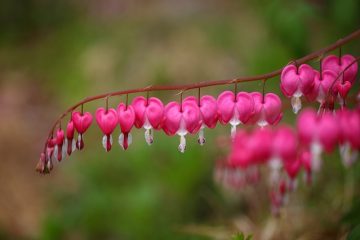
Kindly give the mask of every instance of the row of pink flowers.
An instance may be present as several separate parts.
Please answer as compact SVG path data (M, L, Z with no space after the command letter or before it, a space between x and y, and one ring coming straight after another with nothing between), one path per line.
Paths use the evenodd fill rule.
M219 162L215 169L215 180L227 188L240 189L248 184L256 182L259 178L259 171L258 166L266 164L270 169L270 180L271 190L270 195L273 206L273 210L277 211L284 201L287 193L295 188L296 183L296 179L301 169L305 171L305 179L309 184L312 180L313 173L320 170L322 161L322 152L331 153L338 145L340 154L343 164L347 167L351 166L356 160L360 149L360 109L352 110L345 109L317 114L313 109L306 109L298 115L296 130L286 125L282 125L275 128L258 128L250 132L243 130L238 131L232 144L231 152L227 159Z
M234 137L236 130L236 126L240 124L257 124L262 127L269 124L273 125L279 122L282 116L282 109L280 97L273 93L268 93L264 96L258 92L246 93L248 92L240 92L236 94L230 91L225 91L219 95L217 99L207 94L199 99L192 96L185 98L181 103L173 101L165 105L157 98L153 97L147 98L140 96L135 98L131 104L127 105L120 103L116 110L112 108L106 109L102 107L96 110L95 117L97 124L104 135L102 142L105 150L109 152L113 143L112 134L119 124L121 132L118 140L119 144L124 150L128 148L132 141L131 131L133 127L145 129L145 140L150 145L153 141L153 130L163 130L167 135L172 136L176 134L180 136L179 152L184 152L186 147L186 142L185 135L199 133L198 141L201 145L205 143L204 128L214 128L218 122L231 125L231 133ZM46 153L42 153L40 171L51 170L51 159L53 156L60 162L66 155L70 155L76 149L82 150L84 146L83 136L93 121L93 116L88 112L82 113L75 111L67 125L66 132L66 137L63 129L59 128L54 136L48 140ZM79 133L76 141L75 139L75 132Z

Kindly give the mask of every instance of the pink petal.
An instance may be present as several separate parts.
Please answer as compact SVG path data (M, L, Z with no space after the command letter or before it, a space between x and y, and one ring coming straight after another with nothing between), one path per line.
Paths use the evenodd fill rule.
M110 108L106 113L106 110L103 108L99 108L96 112L96 120L98 125L102 131L105 135L109 135L113 132L117 125L119 121L118 119L118 115L115 109Z
M117 109L118 117L120 126L122 133L129 133L135 122L135 112L133 107L131 106L133 105L128 105L126 108L126 105L122 103L120 103Z
M220 123L225 124L226 124L230 121L234 114L235 100L235 96L233 92L231 91L225 91L219 95L217 100L218 114Z
M237 94L236 105L239 116L239 120L244 124L246 124L253 115L254 113L254 100L252 96L249 93L245 92L240 92Z

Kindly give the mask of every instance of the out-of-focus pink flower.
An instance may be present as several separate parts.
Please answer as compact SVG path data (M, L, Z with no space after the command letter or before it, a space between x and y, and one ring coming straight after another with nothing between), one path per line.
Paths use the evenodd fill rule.
M321 154L324 149L327 153L333 150L339 140L339 129L338 124L335 118L332 113L327 112L321 115L317 115L315 111L311 109L305 109L299 116L297 123L297 128L299 135L300 139L306 146L310 147L312 155L312 169L316 171L320 170L321 164Z

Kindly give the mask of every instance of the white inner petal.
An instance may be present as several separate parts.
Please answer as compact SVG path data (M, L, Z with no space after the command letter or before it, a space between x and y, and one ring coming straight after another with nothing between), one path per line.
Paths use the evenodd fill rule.
M180 143L178 147L178 150L182 153L184 153L186 148L186 140L185 135L180 135Z
M310 147L311 155L311 169L316 172L317 172L321 169L322 163L322 157L321 155L323 150L321 145L318 141L314 141L311 145Z
M294 95L291 99L291 103L292 107L294 113L297 114L302 107L302 105L301 98Z
M124 148L124 144L123 146L124 142L124 135L122 132L119 136L118 141L119 145L123 148Z
M153 143L154 139L153 138L153 133L152 128L147 129L145 128L146 129L145 132L145 140L149 146Z
M203 124L199 131L198 138L198 143L202 146L204 145L206 141L204 135L204 126Z
M105 150L107 150L107 137L105 134L102 139L102 144Z
M275 156L270 159L268 165L270 168L271 173L270 174L270 183L271 185L275 185L275 184L279 183L280 179L280 172L283 165L282 161L279 157Z

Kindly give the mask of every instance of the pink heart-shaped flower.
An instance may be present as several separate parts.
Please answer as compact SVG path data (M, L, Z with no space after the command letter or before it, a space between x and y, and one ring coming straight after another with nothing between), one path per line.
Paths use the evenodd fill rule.
M254 100L251 94L246 92L239 92L236 97L236 107L238 115L238 119L242 122L240 123L246 124L254 114Z
M66 132L66 137L68 140L72 140L74 137L75 130L74 126L74 122L71 120L70 120L67 125Z
M183 132L186 131L190 133L195 133L200 127L201 121L199 108L195 102L188 99L183 101L182 106L182 110L179 103L175 102L171 102L166 105L164 113L165 113L164 130L169 135L173 135L179 131Z
M295 94L300 94L296 92L299 92L305 94L309 92L313 86L314 84L314 71L312 67L306 64L302 64L298 69L295 65L290 64L292 65L287 65L283 70L281 74L281 82L280 86L282 91L285 96L290 97L294 95Z
M338 75L352 63L353 63L344 73L342 77L343 81L347 81L351 83L352 84L355 80L358 70L358 63L353 61L357 60L351 55L346 54L348 55L345 55L340 58L339 57L334 55L330 55L324 58L322 62L322 68L325 70L331 70L335 72L337 76Z
M263 97L262 93L256 92L252 92L254 93L250 93L253 98L254 102L254 113L252 118L251 119L251 123L256 123L260 126L265 126L269 124L273 125L278 123L281 120L282 116L282 106L280 98L275 94L273 93L268 93Z
M180 127L180 123L182 118L182 114L180 111L180 106L177 102L173 101L174 102L169 102L165 107L164 111L164 115L165 119L164 120L163 129L167 135L175 135L177 131L178 131Z
M152 98L149 98L148 103L145 114L149 122L154 129L161 129L162 125L163 118L164 114L164 106L160 99L154 97L150 97Z
M130 105L126 106L125 104L121 103L120 103L117 108L118 118L121 130L121 132L125 133L129 133L134 125L135 121L135 113L134 108Z
M301 168L301 163L302 163L300 159L296 159L292 161L286 161L284 165L285 170L288 175L290 179L295 179L299 172Z
M253 160L251 160L255 163L265 163L270 158L272 151L273 133L271 129L272 128L257 128L253 133L253 134L246 139L247 143L247 150L253 153Z
M298 144L296 135L292 128L285 126L281 126L275 133L273 138L272 145L273 156L277 156L281 158L284 162L289 161L294 161L296 158Z
M321 116L316 129L317 129L316 133L319 140L325 151L330 152L332 151L339 141L339 127L338 123L336 119L332 113L326 112Z
M118 119L118 115L115 109L111 108L107 110L101 107L102 108L98 108L96 112L96 119L97 123L101 130L105 135L109 135L113 132L117 125L119 121Z
M229 157L228 162L230 166L237 167L244 169L246 168L254 162L253 152L248 150L248 143L247 139L249 139L249 134L243 130L241 129L242 130L238 130L234 138L232 146L232 150Z
M349 81L343 81L345 82L338 81L334 87L335 91L338 92L342 99L345 99L347 96L350 90L352 85L351 84Z
M234 114L235 104L235 96L233 92L231 91L223 91L218 97L217 102L218 114L219 120L221 124L227 124L232 118Z
M56 138L57 154L57 160L60 161L61 161L63 157L62 154L62 149L65 137L64 131L62 129L58 129L56 133Z
M208 128L213 128L216 126L218 118L217 107L217 103L216 99L212 96L208 95L205 95L201 97L200 102L200 110L203 122Z
M314 136L315 131L316 133L317 123L317 116L316 112L312 109L304 109L300 114L297 120L297 129L299 136L301 142L307 146L309 146L313 140Z
M72 113L72 120L76 129L79 134L83 134L89 128L91 124L93 119L91 114L88 112L83 113L85 114L81 114L81 113L76 111Z
M133 107L135 114L135 120L134 124L136 128L142 128L145 122L145 113L147 106L147 102L146 98L142 96L137 96L139 97L134 98L131 104Z
M133 106L131 105L126 106L125 104L121 103L118 106L117 110L119 123L121 129L121 133L119 137L119 143L121 147L125 150L126 150L131 143L132 141L132 137L130 133L131 130L134 125L135 121L135 112Z
M322 72L322 76L320 76L320 72L315 70L314 69L315 74L314 81L314 85L312 89L309 93L306 94L307 99L311 101L317 100L318 102L323 103L324 103L326 97L329 92L330 87L331 87L335 80L336 80L337 76L335 72L331 70L325 70Z
M75 150L75 146L74 135L75 131L74 122L71 120L70 120L67 125L66 131L67 145L67 154L70 156L73 151Z

